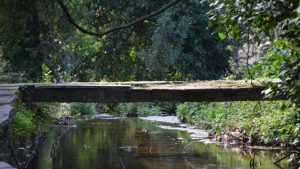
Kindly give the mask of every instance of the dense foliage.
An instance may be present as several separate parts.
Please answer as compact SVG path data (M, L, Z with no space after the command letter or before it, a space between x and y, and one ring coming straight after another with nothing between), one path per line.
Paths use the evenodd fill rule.
M176 113L176 108L177 104L176 103L172 103L164 102L162 103L121 103L110 106L108 105L104 105L104 107L102 108L105 113L116 113L127 116L152 116L175 115Z
M297 109L291 107L289 102L285 101L278 101L274 102L235 102L213 103L189 103L179 104L177 107L177 115L179 119L190 124L199 125L203 126L207 128L211 128L213 132L215 132L218 137L222 137L229 131L238 132L240 141L242 143L250 145L264 144L273 145L287 145L297 147L299 147L299 134L297 134L299 130L299 126L296 125L293 120L300 118Z
M282 1L273 0L267 1L260 0L256 1L248 1L218 0L211 3L214 8L210 11L211 19L209 26L217 23L218 27L216 30L221 38L225 38L227 36L231 38L238 39L243 38L249 43L259 43L266 42L269 49L263 62L256 65L252 70L258 69L262 71L264 76L273 78L277 77L281 79L280 85L272 86L273 91L272 95L279 94L285 94L289 99L295 103L298 108L300 107L300 56L300 8L298 0Z
M299 117L300 111L300 30L300 9L299 0L282 1L274 0L265 1L261 0L253 1L247 1L243 0L239 1L229 0L211 0L213 8L210 12L211 20L208 26L217 25L215 30L219 35L223 39L227 37L235 39L241 39L245 40L247 44L263 44L268 48L263 61L248 69L248 77L253 78L253 76L259 77L276 78L281 78L279 83L273 83L269 85L270 89L266 90L267 97L273 97L277 95L283 95L287 97L291 103L282 103L280 107L275 106L275 111L270 114L266 114L262 118L258 115L254 117L262 120L256 121L256 119L254 124L258 126L259 130L259 134L265 135L265 130L273 126L274 139L280 140L289 144L293 144L299 151L300 123ZM296 158L299 161L299 152ZM247 57L249 57L249 47L248 49ZM263 110L263 113L268 113L268 111ZM281 128L281 132L275 131ZM280 119L279 122L276 118Z
M9 129L9 133L13 135L14 136L23 136L21 137L27 136L31 136L39 133L46 132L48 129L48 125L52 120L50 116L50 110L51 106L50 104L40 103L35 104L32 108L27 108L21 103L17 103L14 107L14 112L15 114L13 118L13 125L12 123Z
M207 28L209 18L206 14L210 9L208 2L184 1L163 13L131 27L102 37L95 37L81 33L69 24L57 1L30 0L32 1L1 1L0 7L1 25L0 35L1 49L1 61L7 61L6 72L17 72L23 75L23 81L98 81L102 80L115 81L168 79L174 80L197 79L216 79L224 74L229 68L228 61L231 52L226 49L228 41L221 41L219 37L212 34L212 30ZM81 26L92 31L100 32L114 26L126 23L157 9L169 1L141 1L137 2L131 1L85 1L73 0L64 2L73 19Z
M68 110L70 113L70 115L87 114L94 114L95 112L94 108L93 103L82 103L78 102L80 103L72 103L69 105L69 109Z

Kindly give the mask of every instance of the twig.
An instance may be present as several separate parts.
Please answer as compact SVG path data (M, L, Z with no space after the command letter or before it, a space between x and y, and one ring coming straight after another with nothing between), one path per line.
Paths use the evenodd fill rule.
M249 67L249 61L250 53L249 55L250 49L250 31L248 28L247 37L247 52L246 56L247 54L247 59L246 61L248 74L250 75L250 82L252 87L254 87L253 80L255 80L254 77L253 77ZM258 102L260 109L261 113L262 112L262 108L261 103L259 100ZM254 47L255 43L253 43L252 52L253 57L254 55Z
M11 151L13 158L15 161L18 168L20 167L18 158L17 157L12 145L10 137L8 137L8 147Z
M186 144L183 149L182 156L185 163L188 169L192 168L193 169L197 168L196 167L188 161L186 154L188 153L186 153L187 147L188 145L193 143L196 141L192 141L192 142Z
M280 159L274 162L273 164L276 164L283 160L292 154L294 152L287 154L287 155Z
M57 0L67 17L67 20L75 27L80 31L83 33L95 36L101 36L109 34L109 33L117 31L122 29L127 28L133 25L143 21L149 18L159 14L178 3L181 0L174 0L157 10L147 15L141 17L135 20L123 25L117 26L113 28L103 32L99 33L89 31L80 26L74 22L71 16L66 7L63 3L62 0Z
M249 165L251 169L255 169L256 164L255 159L255 153L253 157L252 157L250 153L248 154L251 160L250 159L250 164Z
M281 169L284 169L278 164L274 164L275 166Z
M120 156L119 159L123 169L126 169L124 164Z
M64 135L66 133L71 129L69 128L68 128L64 131L62 131L64 132L57 137L52 145L51 149L50 154L53 164L54 167L55 165L55 158L56 160L55 153L56 145L58 145L60 140Z
M34 146L32 150L34 152L36 152L32 154L25 164L25 168L24 166L25 169L28 168L29 165L32 160L36 157L38 149L40 145L41 144L37 144L42 140L40 139L44 136L43 135L41 132L38 137L39 138L35 138L34 145Z
M250 71L249 64L249 60L250 54L249 56L250 48L250 33L248 29L247 38L247 60L246 61L248 74L250 75L250 81L253 88L253 81L252 83L253 77Z

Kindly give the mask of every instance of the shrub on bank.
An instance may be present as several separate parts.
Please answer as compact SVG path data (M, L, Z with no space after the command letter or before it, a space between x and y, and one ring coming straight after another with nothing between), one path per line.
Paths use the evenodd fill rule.
M69 110L71 115L73 116L79 114L79 113L84 114L94 114L95 112L95 111L93 103L89 103L73 102L75 103L70 103L69 106L70 106L70 110Z
M166 115L175 114L176 106L178 104L174 103L149 103L145 102L143 103L129 103L109 104L104 104L102 107L102 111L105 113L115 114L119 114L128 115L128 114L142 116L155 116L153 115L161 116Z
M37 134L38 133L47 131L47 126L52 120L50 116L50 107L54 105L46 103L37 103L32 106L32 108L27 108L22 104L18 104L14 107L14 111L15 115L13 117L13 122L10 126L9 128L9 132L13 135L17 136L21 136L33 134Z
M180 120L187 123L203 126L205 128L211 128L214 133L218 136L222 136L228 131L238 131L249 143L264 144L277 144L295 146L299 146L299 125L296 125L295 121L299 119L299 112L289 101L265 101L263 102L231 102L209 103L189 103L179 104L177 107L177 115Z
M139 116L146 116L159 115L163 115L162 108L163 107L158 106L154 103L119 103L117 107L119 111L120 114L135 114Z

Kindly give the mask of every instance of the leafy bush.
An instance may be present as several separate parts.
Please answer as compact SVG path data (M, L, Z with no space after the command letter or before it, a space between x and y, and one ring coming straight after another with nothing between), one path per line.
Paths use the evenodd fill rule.
M200 125L206 128L211 127L214 132L218 135L222 135L226 133L226 131L234 131L238 130L243 132L247 138L251 137L256 138L259 142L267 144L280 143L283 145L299 146L299 142L297 138L299 138L299 126L294 123L294 119L299 119L299 114L296 108L288 101L277 101L271 102L233 102L211 103L189 103L179 104L177 107L177 115L180 120L192 124Z
M34 112L25 108L19 108L21 109L17 110L15 115L13 118L13 124L11 130L10 130L13 135L24 135L28 133L33 133L35 129L35 127L33 117Z
M137 108L137 114L141 116L152 116L157 115L155 116L163 115L162 110L162 108L158 106L146 104L139 104Z
M36 133L43 132L47 131L47 126L51 121L50 115L49 114L50 104L40 103L36 103L31 109L27 108L24 105L20 104L16 105L14 111L15 114L13 118L13 124L10 125L9 132L13 135L17 136L21 136L28 135Z
M155 103L155 106L161 107L162 114L165 115L176 115L176 110L178 103L168 102L158 102L160 103Z
M176 103L121 103L116 106L116 105L107 104L102 107L104 108L102 108L104 112L108 113L131 114L138 114L139 116L143 116L160 115L175 114L176 112Z
M163 111L162 113L163 108L159 106L158 106L154 103L122 103L118 105L118 109L119 113L124 114L138 114L140 116L144 116L159 115L163 115Z
M93 114L95 113L95 109L94 108L93 103L71 103L70 106L70 111L71 115L76 115L80 113L83 114Z
M135 103L120 103L118 106L119 113L124 114L136 114L137 112L137 104Z

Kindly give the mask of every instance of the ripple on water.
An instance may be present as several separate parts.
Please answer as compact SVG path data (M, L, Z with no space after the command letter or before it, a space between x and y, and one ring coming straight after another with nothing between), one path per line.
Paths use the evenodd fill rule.
M159 125L161 126L157 126L163 129L172 130L176 130L188 132L190 134L190 138L194 140L199 140L199 142L202 142L207 144L211 143L215 143L216 142L211 139L208 139L208 136L209 132L205 130L201 129L198 129L194 127L196 126L182 127L175 127L163 125Z
M217 143L213 140L208 138L209 131L197 128L197 126L194 126L185 124L181 124L177 117L175 116L150 116L146 117L140 117L140 119L150 121L160 122L172 124L180 124L179 127L175 127L166 125L159 125L158 127L163 129L170 130L176 130L188 132L190 134L190 138L197 141L202 142L206 144Z

